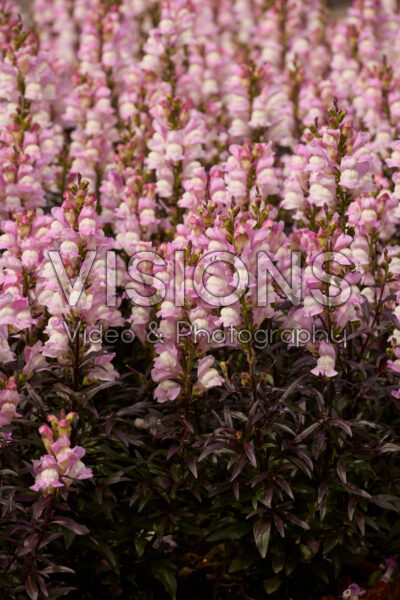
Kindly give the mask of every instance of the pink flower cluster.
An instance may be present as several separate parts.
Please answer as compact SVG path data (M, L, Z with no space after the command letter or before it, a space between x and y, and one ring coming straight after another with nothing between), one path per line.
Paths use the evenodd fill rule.
M39 491L46 495L51 495L59 488L66 486L70 486L75 480L91 478L93 475L91 469L87 468L81 460L85 453L84 447L76 446L71 449L71 444L70 437L72 429L71 425L77 414L73 412L66 414L61 414L59 419L53 415L48 416L48 420L51 424L51 429L48 425L43 425L39 428L39 432L42 438L47 453L38 460L33 461L35 477L35 483L29 488L35 491Z
M96 209L96 199L87 193L87 183L81 182L80 186L72 186L72 191L65 192L63 205L53 208L50 215L37 214L32 211L14 213L13 219L2 222L3 234L0 238L0 246L4 251L0 259L0 283L1 295L0 324L3 330L7 325L10 336L22 337L26 344L23 374L28 378L36 368L46 368L46 359L55 360L61 367L82 361L89 354L101 350L101 343L91 345L82 341L84 327L90 328L100 323L118 325L122 323L118 309L107 307L104 289L106 276L105 251L113 246L112 242L104 236ZM111 365L112 355L103 354L94 358L90 379L114 379L117 375ZM10 362L15 358L9 346L7 336L2 334L3 362ZM86 278L81 267L87 254L93 258L88 263ZM37 339L39 331L47 335L44 344ZM76 351L70 344L75 337L79 341Z
M10 213L22 208L35 209L45 205L46 192L58 192L57 180L60 172L58 157L62 151L64 136L60 124L53 122L51 115L57 92L57 81L50 63L50 56L41 49L36 36L29 31L25 31L13 5L3 1L4 14L9 16L0 33L1 44L0 53L0 123L1 127L0 144L0 158L2 166L0 177L0 216L5 217Z

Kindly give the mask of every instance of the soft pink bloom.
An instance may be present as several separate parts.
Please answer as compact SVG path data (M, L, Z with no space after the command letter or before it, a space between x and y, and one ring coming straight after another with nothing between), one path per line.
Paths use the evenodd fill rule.
M334 369L336 356L335 350L333 346L329 343L322 341L319 346L318 353L319 351L319 357L317 361L317 366L310 371L315 375L322 375L328 377L334 377L338 372Z
M59 473L57 461L55 457L51 455L43 455L40 460L34 462L35 480L35 484L29 487L35 491L41 491L44 495L52 494L56 488L63 487L63 483L60 482L59 477Z
M201 392L207 390L211 388L220 386L224 384L224 380L218 373L217 369L211 367L214 363L214 358L211 356L206 356L199 361L198 367L196 388Z

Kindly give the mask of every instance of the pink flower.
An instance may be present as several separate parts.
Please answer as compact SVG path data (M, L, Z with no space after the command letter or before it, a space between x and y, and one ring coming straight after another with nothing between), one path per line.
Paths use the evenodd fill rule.
M22 372L26 377L30 377L36 372L40 369L45 368L47 363L45 358L42 353L43 349L43 345L41 341L37 341L33 347L26 346L24 350L25 365Z
M360 596L364 595L366 590L362 590L357 584L352 584L343 592L342 596L343 600L359 600Z
M59 477L59 473L57 461L55 457L51 455L43 455L39 461L33 461L35 476L35 484L29 487L35 491L41 491L43 494L48 495L52 494L56 488L63 487L63 483L60 482Z
M385 564L386 570L385 572L380 579L382 581L387 583L392 577L394 572L396 571L398 567L398 563L396 559L392 557L389 557L385 559Z
M17 408L19 401L19 396L14 378L12 377L5 382L0 380L0 427L10 424L13 418L16 418L22 416L17 412Z
M319 357L317 361L317 366L310 372L317 376L322 375L328 377L334 377L338 372L334 369L335 365L336 354L333 346L329 343L322 341L319 346Z
M211 388L220 386L224 384L224 380L219 374L216 368L210 368L214 363L214 357L210 356L207 356L199 361L198 365L196 389L199 393L201 393Z
M85 449L79 446L71 447L71 442L69 437L72 429L71 425L77 413L71 412L66 415L62 409L59 420L55 415L49 415L48 420L51 424L51 429L46 425L42 425L39 430L44 445L48 454L44 455L39 461L33 460L35 474L36 478L35 483L30 489L37 491L41 491L45 494L51 494L59 487L63 487L64 483L68 488L75 479L84 479L91 478L93 474L91 469L86 467L80 459L85 455Z
M172 380L165 379L158 385L155 391L154 396L157 401L161 403L174 400L178 397L181 392L182 388L178 383Z

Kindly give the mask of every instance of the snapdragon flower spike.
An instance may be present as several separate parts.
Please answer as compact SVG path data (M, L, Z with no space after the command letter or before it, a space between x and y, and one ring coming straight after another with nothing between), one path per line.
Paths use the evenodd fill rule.
M204 151L202 146L205 136L205 126L203 116L191 106L191 102L182 102L181 98L169 96L165 99L162 99L150 112L154 119L153 124L154 134L148 142L149 153L146 160L147 169L154 169L156 176L156 189L159 196L176 204L179 199L184 182L192 178L195 169L200 166L199 160L203 157Z
M76 62L75 48L78 41L77 32L73 16L73 12L67 0L34 0L33 4L32 15L33 19L38 21L37 26L41 49L53 56L53 66L59 79L58 93L60 98L65 98L69 91L72 83L71 78Z
M193 32L196 12L196 4L190 0L164 0L161 4L161 12L159 24L150 31L143 49L144 53L140 66L144 70L166 78L174 87L184 62L184 47L196 39Z
M95 1L89 8L82 2L75 7L76 15L85 16L83 20L84 25L80 30L78 55L79 63L78 69L73 72L74 85L65 99L64 122L74 128L69 154L72 173L82 173L90 182L90 189L93 193L101 188L102 181L113 161L113 144L120 141L122 132L118 130L117 125L121 126L123 117L131 113L130 100L126 101L132 81L130 70L134 62L140 39L139 25L132 16L137 11L127 2L123 2L118 5ZM121 98L125 98L125 102L121 105Z
M55 253L44 260L37 286L38 301L47 308L50 317L44 330L48 338L44 344L43 354L47 357L54 359L61 365L75 364L75 378L81 362L89 353L101 351L101 341L90 343L90 330L101 324L106 328L112 325L119 326L123 323L118 309L107 305L106 288L106 252L113 247L113 241L104 235L99 217L96 212L96 198L88 193L89 182L78 177L78 185L72 184L70 191L65 192L62 206L53 208L50 228L56 238L50 247ZM114 354L96 355L93 361L94 367L86 378L87 382L99 379L112 380L118 376L111 363ZM52 257L56 255L58 259L56 268Z
M38 41L33 33L24 30L20 21L11 29L12 35L3 45L3 54L0 58L0 77L2 93L0 105L0 123L2 131L0 137L0 157L2 165L2 171L0 179L0 216L7 217L13 212L22 208L32 209L45 205L45 193L57 191L56 183L59 171L57 158L61 151L64 139L62 130L59 125L51 122L51 114L55 98L56 86L55 75L48 61L48 56L38 48Z
M66 124L74 123L78 125L71 135L72 139L69 152L70 168L72 173L76 174L81 173L90 183L90 189L93 193L100 187L103 172L112 159L112 144L118 140L118 134L115 127L116 123L115 111L112 105L111 91L107 84L107 79L105 73L97 73L97 77L92 76L90 70L75 75L75 84L70 96L66 98L66 109L63 117Z
M252 145L247 142L241 146L237 145L230 146L230 155L225 164L227 191L228 196L235 198L236 204L243 205L247 205L256 200L258 195L264 198L269 195L274 195L278 193L279 189L278 170L274 168L274 154L271 144L263 144L257 143Z
M82 479L92 478L93 474L91 470L85 466L81 459L85 454L84 448L77 446L71 448L70 436L72 429L72 423L77 413L71 412L66 415L62 410L59 419L54 415L49 415L48 420L51 424L51 428L46 425L42 425L39 430L43 443L48 454L44 455L38 460L33 461L35 477L35 483L29 488L35 491L39 491L45 495L51 495L56 493L57 489L65 486L69 487L75 480Z
M362 132L356 132L346 117L345 111L339 111L337 105L330 112L329 125L323 125L317 129L313 126L309 135L309 143L297 146L296 151L290 162L292 173L286 180L282 207L287 210L295 210L294 219L309 224L314 227L323 214L323 209L325 205L340 216L342 229L345 223L345 216L351 201L360 194L369 194L378 190L373 177L379 173L379 162L369 148L369 134Z
M152 372L152 379L159 384L155 391L155 398L160 402L172 400L185 395L187 401L194 390L202 393L207 387L202 384L193 388L193 370L196 360L200 359L198 375L201 379L206 377L201 361L210 344L207 333L216 330L218 317L212 313L212 306L200 301L193 287L194 266L203 252L209 245L209 241L204 232L204 225L200 219L193 216L186 225L179 225L174 241L166 247L165 263L155 268L154 274L164 282L166 287L166 296L155 316L159 319L157 333L162 336L162 341L155 345L156 355ZM217 271L208 273L208 283L217 287L226 286L226 276L229 271L225 267L223 275L217 267ZM174 254L177 249L185 252L187 265L180 264L175 271ZM194 327L206 333L195 339L184 333ZM187 297L183 307L175 306L175 285L179 298L183 298L185 288ZM211 388L220 383L216 369L212 369ZM177 340L177 332L183 326L181 338ZM186 246L190 239L190 251ZM175 284L171 275L175 273ZM229 279L233 276L229 272ZM209 357L212 363L214 358Z
M268 139L284 147L292 147L294 143L293 133L294 129L294 120L293 107L286 88L282 82L276 80L273 71L269 65L258 67L250 62L251 65L233 64L227 77L226 86L227 91L226 100L231 122L228 131L231 140L235 142L242 142L251 137L255 141L263 141L264 131L268 135Z
M144 73L137 67L131 67L126 74L126 81L123 89L118 97L118 110L121 142L117 146L112 161L106 171L100 189L100 200L103 220L114 225L116 210L120 204L129 206L130 217L134 220L136 205L132 197L143 182L149 178L145 166L145 158L149 151L147 144L152 135L152 120L149 111L153 101L153 92L157 91L156 87L145 80ZM129 232L129 224L126 228Z
M7 363L13 361L15 357L9 346L18 338L22 338L26 344L24 352L26 362L22 374L25 379L29 379L32 375L35 368L45 368L46 360L42 353L43 345L41 341L36 341L38 333L43 330L46 322L43 307L38 300L36 285L38 280L38 274L44 261L44 254L45 250L51 242L52 236L49 230L51 220L48 216L37 214L32 211L14 214L14 220L3 221L2 226L3 233L0 237L0 248L3 252L0 258L0 289L1 293L0 310L0 351L2 363Z
M10 333L14 333L31 328L35 325L39 327L43 320L43 308L38 301L36 289L37 278L44 260L45 252L53 238L50 229L51 220L49 216L37 214L33 211L29 211L22 213L16 213L13 220L3 221L2 226L3 233L0 237L0 248L4 251L0 259L0 266L2 270L0 276L0 287L2 294L0 314L0 324L9 326Z
M146 169L145 163L146 141L140 136L140 128L136 128L137 134L135 142L128 141L118 145L115 157L115 166L109 170L101 188L102 220L111 222L115 236L115 248L122 251L125 262L118 256L118 278L121 286L125 286L128 295L131 282L125 263L137 252L146 250L153 251L152 238L160 231L172 229L168 219L158 218L162 208L156 197L156 184L151 181L151 172ZM129 321L132 325L132 329L143 343L145 340L147 326L151 319L152 312L150 307L139 306L133 303ZM132 166L132 156L136 156L136 170Z

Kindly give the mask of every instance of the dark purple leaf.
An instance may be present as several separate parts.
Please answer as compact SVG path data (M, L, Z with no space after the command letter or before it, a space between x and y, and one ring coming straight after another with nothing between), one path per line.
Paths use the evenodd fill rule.
M51 522L61 525L70 531L78 535L85 535L89 534L89 529L85 526L78 523L72 519L68 517L58 517Z
M38 589L36 581L34 580L32 576L28 576L25 582L25 588L30 600L37 600L38 598Z
M256 459L254 447L249 443L245 443L244 442L243 447L248 458L254 468L257 468L257 459Z

